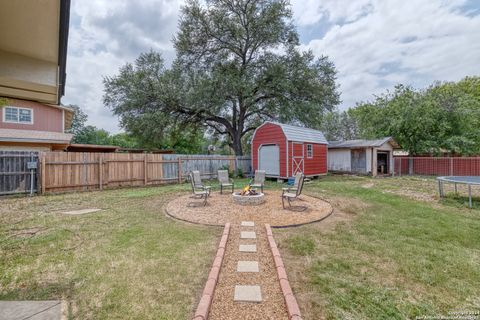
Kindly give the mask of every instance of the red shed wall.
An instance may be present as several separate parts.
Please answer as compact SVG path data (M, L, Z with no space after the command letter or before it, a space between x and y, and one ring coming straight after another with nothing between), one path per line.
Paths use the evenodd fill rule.
M293 153L297 156L302 155L302 150L304 157L304 175L312 175L327 174L327 145L304 142L303 146L299 143L290 141L289 144L289 175L292 176ZM307 158L307 144L313 144L313 158Z
M267 123L257 129L254 137L252 143L252 166L254 170L258 170L258 150L261 145L271 144L275 144L279 146L280 158L280 177L286 177L286 139L281 128L277 125L271 123Z
M305 156L304 161L305 165L304 170L305 170L304 175L310 175L327 174L327 146L323 144L313 144L313 158L307 158L307 142L304 145L304 152Z

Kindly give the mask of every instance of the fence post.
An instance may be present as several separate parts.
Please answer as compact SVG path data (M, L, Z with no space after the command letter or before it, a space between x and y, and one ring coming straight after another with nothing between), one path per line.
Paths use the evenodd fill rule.
M182 182L182 158L179 157L178 160L178 183L181 184Z
M408 174L411 175L413 174L413 157L409 157L408 160L409 167L408 170Z
M42 152L41 157L41 171L40 175L41 183L41 194L44 194L45 192L45 188L46 184L45 177L46 175L45 170L46 166L45 161L46 161L45 157L45 153Z
M236 169L235 167L235 163L236 157L231 157L229 161L230 172L231 170L234 174Z
M453 157L450 157L450 176L451 176L455 175L453 173Z
M148 181L148 175L147 177L148 171L147 160L148 154L146 153L144 153L144 185L147 185Z
M103 157L104 156L100 155L99 160L99 189L102 190L103 190Z

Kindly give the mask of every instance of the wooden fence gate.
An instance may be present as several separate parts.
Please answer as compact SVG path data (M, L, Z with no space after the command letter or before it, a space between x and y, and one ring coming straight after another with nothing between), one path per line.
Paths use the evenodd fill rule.
M34 152L12 151L0 151L0 195L6 195L28 193L32 194L38 191L38 153Z

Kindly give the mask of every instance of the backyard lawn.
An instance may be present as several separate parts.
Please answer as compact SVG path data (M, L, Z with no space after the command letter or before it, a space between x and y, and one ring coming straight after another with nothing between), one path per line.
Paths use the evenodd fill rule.
M169 186L156 188L130 189L0 200L0 300L18 300L67 299L72 319L187 319L195 307L197 298L203 288L222 229L193 225L175 221L165 216L163 210L164 202L171 197L173 192L186 186ZM83 208L100 208L105 209L96 213L68 216L59 212Z
M292 228L274 230L293 288L305 319L400 319L426 315L446 314L452 311L480 311L480 209L466 209L464 198L450 199L439 203L435 197L435 180L419 178L395 178L375 179L363 177L333 176L317 180L305 186L305 193L322 197L330 201L335 208L334 214L323 222ZM189 188L187 184L149 188L137 188L25 198L0 199L0 300L49 299L66 299L71 318L80 319L117 318L140 319L188 319L195 308L206 279L222 229L185 223L166 217L163 209L168 200ZM80 215L65 215L60 212L84 208L102 208L99 212ZM267 188L281 188L277 183L270 183Z
M322 196L330 200L336 209L331 221L292 229L279 230L274 233L280 243L282 253L293 288L306 319L402 319L423 316L448 315L449 312L462 311L480 312L480 210L466 208L466 198L450 199L439 204L436 199L435 179L429 178L399 178L377 179L354 177L328 177L307 187L305 192Z

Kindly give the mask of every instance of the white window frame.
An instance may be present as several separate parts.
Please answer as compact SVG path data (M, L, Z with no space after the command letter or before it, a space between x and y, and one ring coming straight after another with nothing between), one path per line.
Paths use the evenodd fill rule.
M2 107L3 118L4 119L2 119L4 123L9 123L20 124L33 125L34 121L34 110L30 108L26 108L13 106L7 106L9 105ZM6 117L6 108L17 109L18 121L7 120ZM20 110L29 110L31 115L30 122L20 121Z
M307 150L306 149L307 153L306 151L307 155L307 159L312 159L313 157L313 144L306 144L306 148ZM309 151L309 147L311 148Z

